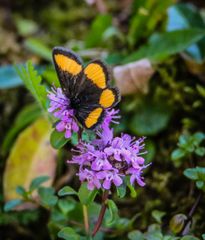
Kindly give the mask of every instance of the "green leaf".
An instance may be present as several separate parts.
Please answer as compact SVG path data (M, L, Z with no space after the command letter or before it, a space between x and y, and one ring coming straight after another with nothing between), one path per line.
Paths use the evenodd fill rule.
M197 145L199 145L205 138L205 134L201 132L195 132L197 133L193 134L193 136L192 136L194 140L194 144Z
M197 169L195 168L187 168L189 169L185 169L184 172L183 172L186 177L192 180L197 180L198 178Z
M155 135L164 129L168 124L169 120L171 116L171 112L169 109L169 107L164 104L157 102L151 102L147 100L138 105L135 109L136 113L130 120L130 122L129 126L131 131L135 134L142 136L144 135L147 136Z
M66 215L67 215L67 213L73 210L74 209L75 209L76 204L72 201L71 201L68 199L59 199L58 202L58 206L63 214Z
M84 205L88 205L93 202L95 198L97 193L98 193L98 190L95 189L91 191L92 190L88 190L87 185L87 183L82 183L78 192L78 196L81 203L82 204Z
M47 92L45 86L42 85L41 82L42 81L41 76L39 76L37 72L34 68L31 61L26 62L26 66L16 67L16 70L19 75L26 86L30 91L35 98L39 103L42 108L47 112Z
M137 230L134 230L128 233L128 239L131 240L144 240L145 238L144 239L144 234Z
M109 224L109 225L113 223L117 220L118 216L118 209L114 201L109 199L110 200L107 200L108 207L110 215L109 219L107 219L107 224Z
M184 29L197 28L201 28L202 30L205 26L202 16L200 15L200 11L192 5L191 4L187 4L179 3L181 4L176 4L169 8L168 11L168 15L167 30L170 31ZM203 38L196 44L194 44L187 48L185 52L196 61L201 63L204 57L205 45L205 38Z
M11 65L0 66L0 89L5 89L17 87L23 85L23 83L20 78L17 74L13 66Z
M46 206L51 207L55 205L56 205L57 201L58 201L58 199L54 194L54 189L51 187L40 187L39 189L38 187L38 192L40 199L41 203Z
M203 189L205 183L202 181L196 181L196 185L198 189Z
M182 134L181 136L180 134L179 140L179 144L177 144L181 147L186 147L190 139L190 136L188 135Z
M124 183L118 187L117 188L117 194L119 198L121 198L125 197L126 193L126 186L127 188L126 183Z
M126 58L124 59L123 63L127 63L135 61L143 58L147 58L153 61L161 62L162 61L171 55L179 53L185 50L187 47L203 38L205 36L205 32L202 28L202 30L198 29L189 29L185 30L178 30L170 32L163 33L161 34L155 34L155 36L150 38L147 45L143 46L137 51L131 54Z
M179 240L200 240L200 239L191 235L188 235L183 237Z
M205 240L205 234L202 234L202 236L203 240Z
M56 88L60 87L60 83L58 77L57 79L55 68L54 70L53 66L51 66L53 67L50 66L46 67L44 71L42 73L43 80L44 78L47 84L48 83L49 86L55 86Z
M42 41L42 40L34 38L28 38L25 40L25 44L26 48L35 54L50 62L52 60L51 58L52 56L51 51Z
M50 142L53 148L58 149L62 148L69 140L70 139L66 139L65 136L65 132L59 132L55 130L53 130L53 132L51 134L50 138Z
M97 15L96 19L94 20L92 24L89 32L85 40L85 46L88 48L94 47L96 46L100 46L103 40L103 34L107 28L111 26L112 20L112 16L107 14L103 14L105 15Z
M25 37L26 36L36 33L38 29L38 25L33 21L29 19L16 18L14 23L16 24L17 30L19 34Z
M196 167L196 170L198 175L198 179L204 181L205 181L205 167Z
M7 202L4 206L4 211L6 211L6 212L11 210L15 208L17 206L23 203L24 202L20 199L14 199L12 200Z
M49 180L49 176L40 176L36 178L32 180L32 181L29 187L29 191L31 192L38 188L40 185Z
M66 240L80 240L80 236L76 233L74 229L69 227L66 227L62 229L58 232L58 237Z
M186 156L186 152L182 149L180 148L178 148L174 150L171 155L171 159L174 161L176 161L180 159L181 159Z
M165 0L167 1L162 0L152 1L154 0L138 1L140 0L133 2L133 6L131 6L131 10L134 12L132 19L131 17L130 25L128 31L128 36L127 36L129 44L133 47L141 38L146 39L155 29L157 25L160 21L166 21L164 20L166 9L174 2L171 0Z
M31 104L26 106L22 109L22 110L17 116L17 117L11 127L3 141L2 148L3 153L5 154L8 152L12 145L15 138L20 131L35 120L42 114L40 109L38 105L36 104Z
M203 157L205 154L205 147L198 147L195 151L195 152L198 156Z
M24 187L20 186L17 186L16 191L16 193L23 197L26 197L27 195L27 193Z
M62 197L63 196L74 195L78 195L78 194L74 189L69 186L67 186L63 187L63 188L59 190L58 195Z
M130 190L130 195L132 198L136 198L137 196L137 192L135 188L133 188L135 187L130 184L129 184L127 185Z
M152 212L152 216L156 221L158 223L162 223L162 218L164 217L166 213L162 211L157 210L153 210Z
M145 156L145 163L147 164L151 162L154 158L156 154L156 144L155 146L154 141L148 140L146 140L146 150L147 152Z

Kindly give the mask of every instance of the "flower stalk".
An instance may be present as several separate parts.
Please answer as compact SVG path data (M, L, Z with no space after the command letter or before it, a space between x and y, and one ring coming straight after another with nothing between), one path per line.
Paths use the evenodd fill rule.
M86 235L89 235L89 221L88 214L88 210L86 205L83 205L83 212L84 224Z
M92 236L93 237L94 237L100 228L100 227L102 224L103 219L106 211L107 205L106 201L107 201L109 193L109 190L105 190L102 197L102 206L100 211L99 216L93 231Z

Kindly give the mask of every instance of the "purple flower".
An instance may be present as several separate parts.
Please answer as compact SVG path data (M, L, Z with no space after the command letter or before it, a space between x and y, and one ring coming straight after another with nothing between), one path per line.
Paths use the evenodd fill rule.
M118 124L119 122L116 120L120 118L121 117L117 114L119 114L119 110L111 109L107 109L105 112L105 117L101 125L101 127L102 129L107 128L110 126L110 123Z
M117 188L123 183L123 179L128 176L132 185L136 182L140 186L144 186L145 184L142 176L143 170L146 167L144 159L141 155L146 152L142 152L144 145L144 138L136 139L127 134L122 134L121 137L113 137L113 129L110 129L107 125L103 130L97 132L98 138L94 140L90 143L86 143L81 141L74 151L79 155L74 155L71 161L68 161L68 163L74 163L79 165L79 176L81 181L87 181L89 189L99 188L110 189L114 184Z
M99 189L101 186L101 184L99 180L94 172L87 169L80 171L78 175L79 175L79 179L82 181L85 181L85 179L88 183L88 188L89 190L93 190L95 188Z
M118 175L117 171L100 171L102 172L98 172L97 175L98 179L104 180L103 181L103 188L107 190L111 188L111 184L114 183L117 187L121 185L123 182L122 178Z
M77 132L79 131L79 127L74 117L74 111L70 106L70 101L63 93L61 88L52 88L52 93L51 91L48 95L49 100L50 98L50 106L48 109L49 112L53 114L55 118L59 119L58 123L56 125L56 130L59 132L64 132L65 130L65 138L70 138L72 134L72 132Z

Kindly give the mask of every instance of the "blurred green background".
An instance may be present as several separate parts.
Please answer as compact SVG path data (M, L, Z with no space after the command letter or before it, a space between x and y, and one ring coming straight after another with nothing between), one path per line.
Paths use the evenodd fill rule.
M147 163L153 163L145 172L146 186L130 196L129 191L123 200L113 196L119 208L120 220L111 227L113 231L104 232L97 239L176 239L186 235L193 235L184 239L205 239L205 212L204 208L205 174L205 116L204 112L205 92L205 0L186 1L166 0L80 0L43 0L35 1L21 0L15 1L3 0L0 4L0 143L0 170L1 174L0 203L0 234L3 239L57 239L56 234L61 227L67 224L72 215L78 214L78 222L82 221L81 213L76 203L62 207L63 202L46 209L42 207L33 209L29 204L18 211L9 211L3 208L6 201L19 198L15 187L20 186L28 187L33 178L43 175L51 176L47 185L57 190L67 184L78 189L79 183L75 176L75 167L67 166L66 160L70 158L69 150L74 143L75 139L65 145L63 149L57 150L62 143L48 145L51 126L43 117L45 114L25 87L15 68L31 59L36 71L31 66L26 76L34 79L41 75L43 85L49 88L52 84L59 85L51 60L51 51L54 46L63 46L71 49L80 55L85 62L97 58L104 60L110 67L113 82L121 90L122 98L120 105L121 117L120 123L115 129L116 134L127 132L138 137L146 136Z

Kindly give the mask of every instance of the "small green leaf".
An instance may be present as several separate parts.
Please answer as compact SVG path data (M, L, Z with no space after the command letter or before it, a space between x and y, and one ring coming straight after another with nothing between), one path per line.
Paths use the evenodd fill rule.
M74 209L75 209L76 204L74 202L67 199L61 199L58 201L58 205L61 211L64 215L67 215L67 213L73 210Z
M205 240L205 234L202 234L202 236L203 240Z
M78 196L81 203L81 204L86 205L90 205L88 204L92 203L95 198L95 197L98 192L98 190L94 189L93 191L89 190L88 191L87 184L88 183L82 183L80 188L78 192Z
M177 144L181 147L186 147L187 144L190 138L190 136L183 134L181 136L180 134L179 140L179 144Z
M114 201L109 199L110 200L107 200L108 207L110 215L109 219L107 220L107 224L109 224L109 225L113 223L117 220L118 216L118 209Z
M128 233L128 239L131 240L144 240L145 238L144 239L144 234L137 230L134 230Z
M26 197L27 195L27 193L24 187L20 186L17 186L16 191L16 193L23 197Z
M42 41L42 40L35 38L28 38L25 40L25 44L26 48L35 54L50 62L51 62L51 58L52 56L51 51Z
M201 132L196 132L198 133L193 134L194 143L195 145L199 145L205 138L205 134Z
M188 235L183 237L179 240L200 240L200 239L191 235Z
M32 34L36 33L38 29L38 26L33 20L20 18L18 17L15 22L16 24L17 30L19 34L25 37Z
M205 154L205 147L199 147L197 148L196 148L195 152L198 156L203 157Z
M13 199L15 200L11 200L7 202L4 206L4 211L7 211L5 212L12 210L13 209L17 206L23 203L24 202L20 199Z
M97 16L93 22L90 28L90 30L85 40L85 44L87 48L90 48L96 46L100 46L103 40L103 34L107 28L111 26L112 20L112 16L107 14L100 14L102 15L97 15Z
M55 205L56 205L56 204L58 200L58 199L54 194L54 189L51 187L48 188L44 187L40 187L39 189L38 187L38 192L40 199L41 203L46 206L51 207Z
M76 233L74 229L69 227L66 227L62 229L58 232L58 237L63 239L66 240L80 240L80 236Z
M34 68L31 61L28 61L25 66L17 67L15 68L17 72L26 86L35 98L39 103L42 108L47 112L47 92L46 87L42 85L42 79L41 77Z
M136 198L137 197L137 193L135 188L133 188L135 187L130 184L129 184L127 185L130 190L130 195L132 198Z
M196 185L198 189L203 189L204 185L204 182L202 181L196 181Z
M29 191L31 192L38 188L40 185L49 180L49 177L47 176L42 176L38 177L32 180L31 185L30 183Z
M162 211L157 210L153 210L152 212L152 216L156 221L157 223L161 223L162 222L162 218L164 217L166 213Z
M186 154L184 150L180 148L178 148L174 150L171 155L171 159L174 161L176 161L183 158L183 156L184 158Z
M62 148L69 140L70 139L66 139L65 136L65 132L59 132L55 130L53 130L52 134L51 132L50 141L53 148L58 149Z
M198 178L197 169L195 168L189 168L184 170L184 175L188 178L192 180L197 180Z
M126 193L126 186L127 188L126 184L123 183L123 184L118 187L117 188L117 194L119 198L121 198L125 197Z
M74 189L69 186L67 186L63 187L63 188L59 190L58 195L61 196L75 195L79 195L78 194Z

